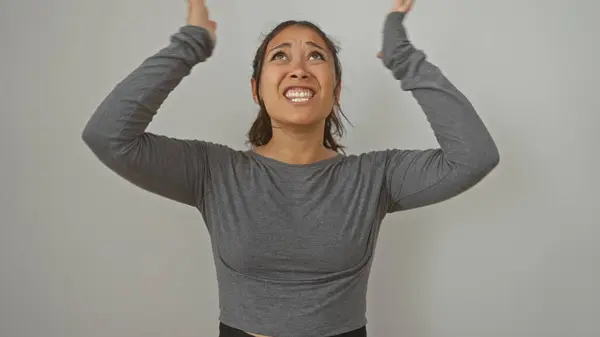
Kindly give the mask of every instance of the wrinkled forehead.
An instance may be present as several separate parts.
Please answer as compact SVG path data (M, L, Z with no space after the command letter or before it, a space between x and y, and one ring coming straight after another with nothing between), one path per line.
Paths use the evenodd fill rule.
M277 34L267 45L267 52L268 52L277 47L294 47L311 48L318 47L322 48L325 52L330 53L324 40L314 29L299 25L296 25L287 27Z

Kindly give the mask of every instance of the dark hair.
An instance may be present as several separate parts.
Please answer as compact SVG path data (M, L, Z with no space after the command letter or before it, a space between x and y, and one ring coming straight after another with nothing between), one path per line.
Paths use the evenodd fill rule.
M248 133L248 143L254 146L259 146L267 144L270 140L272 136L272 126L270 118L258 91L267 45L279 32L290 26L298 25L312 29L325 41L327 47L333 56L337 84L334 90L336 92L341 84L342 68L338 55L340 48L316 25L308 21L302 21L290 20L281 23L274 28L263 40L254 57L252 78L256 81L257 91L257 97L260 107L257 118L253 123ZM344 131L344 127L340 119L340 115L347 119L341 110L338 100L335 98L335 104L325 121L324 136L324 146L332 150L342 152L345 147L338 143L334 136L342 138Z

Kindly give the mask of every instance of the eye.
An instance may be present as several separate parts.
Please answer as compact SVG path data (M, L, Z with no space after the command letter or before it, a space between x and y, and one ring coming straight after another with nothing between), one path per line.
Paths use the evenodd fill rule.
M316 57L316 59L323 60L325 60L325 57L320 53L315 51L310 54L310 58Z
M281 60L281 59L286 57L286 55L282 52L281 51L276 53L271 57L272 62L274 60Z

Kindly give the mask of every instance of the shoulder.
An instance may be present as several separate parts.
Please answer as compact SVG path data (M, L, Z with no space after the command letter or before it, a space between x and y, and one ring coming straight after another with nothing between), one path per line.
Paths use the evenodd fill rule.
M367 181L378 180L386 176L386 172L389 168L393 160L394 155L401 152L401 150L373 150L354 154L339 155L343 158L335 163L334 165L336 173L349 177L354 177L357 179L363 179Z
M395 157L401 156L407 151L398 149L384 149L380 150L373 150L367 151L357 154L350 155L346 156L345 161L354 165L378 167L382 167L387 165L391 159Z
M205 159L210 163L229 162L234 161L238 161L241 159L247 158L247 152L244 150L236 149L229 145L225 144L202 140L196 140L197 147L198 151L203 152Z

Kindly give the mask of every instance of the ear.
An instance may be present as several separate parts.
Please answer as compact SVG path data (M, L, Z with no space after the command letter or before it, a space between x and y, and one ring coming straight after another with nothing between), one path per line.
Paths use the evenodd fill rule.
M257 104L259 104L258 95L258 89L256 85L256 82L254 78L252 78L250 83L251 87L251 90L254 102Z

